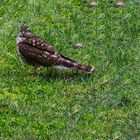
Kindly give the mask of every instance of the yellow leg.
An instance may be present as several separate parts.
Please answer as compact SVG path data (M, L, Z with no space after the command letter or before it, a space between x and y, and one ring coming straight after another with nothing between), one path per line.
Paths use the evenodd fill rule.
M35 66L32 72L31 71L31 76L33 76L34 77L40 69L41 68L40 65L35 65Z

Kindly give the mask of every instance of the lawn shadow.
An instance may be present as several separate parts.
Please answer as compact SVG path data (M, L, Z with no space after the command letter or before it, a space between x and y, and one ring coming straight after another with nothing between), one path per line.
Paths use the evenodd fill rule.
M85 73L80 71L70 70L61 70L53 69L49 68L48 70L44 70L40 71L37 75L38 76L44 80L47 81L54 81L58 80L56 81L63 80L69 80L76 81L74 80L78 81L82 81L81 80L83 81L84 80L82 79L87 80L92 77L93 77L94 73L92 74Z

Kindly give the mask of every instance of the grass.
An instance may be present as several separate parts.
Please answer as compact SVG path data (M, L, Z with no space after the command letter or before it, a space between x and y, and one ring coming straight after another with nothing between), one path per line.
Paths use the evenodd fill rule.
M44 1L20 0L15 1L9 0L1 0L0 3L0 139L5 140L16 140L20 139L24 140L45 139L64 139L68 140L72 139L77 140L83 139L118 140L140 139L140 62L140 25L139 16L140 3L136 0L133 1L129 0L125 1L125 7L121 8L115 8L114 5L118 0L107 1L103 0L99 0L97 8L89 8L90 0L48 0ZM69 70L56 70L52 68L42 68L35 77L29 75L33 68L23 63L17 54L15 41L19 28L19 26L24 23L32 27L34 34L43 37L63 54L78 61L83 64L90 64L96 66L96 71L91 75L86 74L81 72L77 72ZM86 47L79 49L74 49L72 46L80 42Z

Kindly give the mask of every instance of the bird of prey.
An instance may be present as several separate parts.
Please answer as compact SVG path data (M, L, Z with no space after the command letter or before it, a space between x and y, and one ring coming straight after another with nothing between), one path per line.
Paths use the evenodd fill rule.
M16 39L17 49L18 52L23 60L27 63L36 67L38 66L42 66L47 67L49 66L57 68L65 68L79 70L89 73L92 73L94 69L94 67L92 66L87 66L79 64L75 61L64 56L55 49L50 45L49 46L48 42L39 37L32 34L30 27L29 27L25 25L20 27L20 31Z

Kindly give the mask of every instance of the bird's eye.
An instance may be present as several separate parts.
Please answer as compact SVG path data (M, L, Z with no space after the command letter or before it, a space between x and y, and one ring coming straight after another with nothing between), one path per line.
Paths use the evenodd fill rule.
M32 29L28 28L25 30L30 32L31 30Z
M30 30L30 28L27 28L27 30Z

